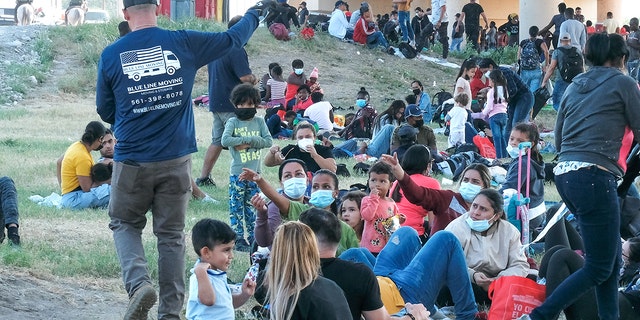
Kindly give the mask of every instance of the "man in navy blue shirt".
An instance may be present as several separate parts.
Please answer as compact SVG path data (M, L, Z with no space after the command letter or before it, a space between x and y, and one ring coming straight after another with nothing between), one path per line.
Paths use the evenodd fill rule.
M267 4L262 3L250 9L234 27L223 33L163 30L157 26L157 15L161 12L156 0L123 0L123 14L133 31L104 49L98 67L96 98L97 111L104 121L110 123L119 139L115 147L111 201L109 207L110 223L126 289L130 299L124 319L146 319L149 309L156 303L156 294L149 275L142 239L142 232L147 222L146 213L151 210L153 217L153 231L157 238L159 291L158 319L179 319L184 300L185 242L184 238L185 216L190 193L191 153L197 152L191 94L196 72L201 67L241 47L248 41L258 24L258 17Z

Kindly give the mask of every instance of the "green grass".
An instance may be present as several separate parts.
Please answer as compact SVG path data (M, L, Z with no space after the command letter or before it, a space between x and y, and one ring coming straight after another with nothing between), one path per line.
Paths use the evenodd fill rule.
M106 210L92 210L74 211L42 207L27 199L34 194L45 196L60 189L55 176L55 162L64 152L69 145L80 138L87 122L100 119L95 111L95 83L97 62L103 48L117 38L116 21L103 25L87 25L76 28L52 27L46 35L38 40L36 48L40 55L41 66L37 67L47 81L43 87L40 77L38 87L23 84L22 90L28 94L25 105L0 109L0 163L2 174L14 178L18 189L22 242L22 249L16 250L4 245L0 247L0 264L14 268L25 268L31 273L75 278L119 279L120 273ZM372 102L381 112L392 100L402 99L407 95L410 81L420 79L432 96L440 87L452 88L457 70L417 60L400 59L378 51L340 42L319 31L311 41L295 38L287 42L275 41L265 28L258 28L246 48L254 74L261 76L269 62L278 61L288 73L291 61L296 58L304 59L306 71L316 66L320 69L320 82L328 99L336 106L351 106L361 85L372 93ZM197 257L191 246L189 230L201 218L215 218L228 222L228 172L231 159L225 150L211 173L218 184L218 188L204 187L204 191L221 202L213 205L191 200L187 210L186 223L187 257L184 271L186 277ZM199 151L193 155L192 177L199 177L205 152L210 142L212 119L211 114L203 108L194 108L196 136ZM162 27L173 29L187 28L196 30L219 31L226 29L224 25L196 19L175 23L161 17L158 22ZM147 214L149 220L142 237L152 278L157 279L157 258L156 239L151 230L151 215ZM228 277L235 281L240 281L249 265L249 254L237 252ZM73 72L65 72L53 78L45 76L53 66L54 60L73 65ZM198 73L193 92L194 97L207 92L206 67ZM516 55L511 47L498 52L488 53L499 63L504 63ZM555 112L544 109L536 121L548 128L553 127ZM354 183L366 181L366 177L352 173L352 177L340 179L340 187L347 188ZM277 168L263 168L263 176L274 185L278 185ZM559 200L555 187L549 186L546 191L549 199ZM446 136L437 136L439 149L445 150ZM352 171L355 160L339 159ZM459 62L464 56L454 56L451 60ZM291 141L275 141L283 147ZM435 81L439 84L435 89L429 85Z

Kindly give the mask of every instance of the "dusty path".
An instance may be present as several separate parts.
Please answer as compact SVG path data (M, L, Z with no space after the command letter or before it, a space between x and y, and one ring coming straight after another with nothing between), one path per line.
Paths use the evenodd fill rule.
M49 274L37 274L26 269L10 267L0 264L0 319L70 319L121 319L127 305L128 299L119 279L67 278L56 277ZM12 101L2 109L14 105L29 105L39 108L54 108L61 104L76 103L80 106L94 104L92 97L77 98L57 94L55 79L66 73L74 63L69 56L57 57L52 69L46 80L37 87L38 94L23 95L10 89L9 83L13 80L6 72L7 68L15 67L16 63L38 63L38 58L33 49L37 37L46 30L43 26L17 27L13 26L0 26L0 94Z

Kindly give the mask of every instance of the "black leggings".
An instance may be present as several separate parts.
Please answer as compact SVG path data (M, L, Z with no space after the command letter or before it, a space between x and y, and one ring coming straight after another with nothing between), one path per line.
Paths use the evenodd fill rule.
M548 296L568 277L579 269L584 265L584 259L574 251L564 246L555 246L547 251L542 260L538 276L546 278L546 296ZM567 320L583 320L598 319L597 305L594 288L583 294L583 295L571 305L563 310ZM619 299L620 320L626 320L637 319L638 315L634 310L632 305L628 299L620 292Z

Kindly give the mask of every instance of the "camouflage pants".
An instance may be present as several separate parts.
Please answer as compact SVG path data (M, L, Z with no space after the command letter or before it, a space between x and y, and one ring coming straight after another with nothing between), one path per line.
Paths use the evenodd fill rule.
M232 228L236 233L238 238L244 238L245 228L249 238L254 238L255 216L250 200L259 190L257 184L251 181L239 180L237 175L230 175L229 192L229 210L230 224Z

